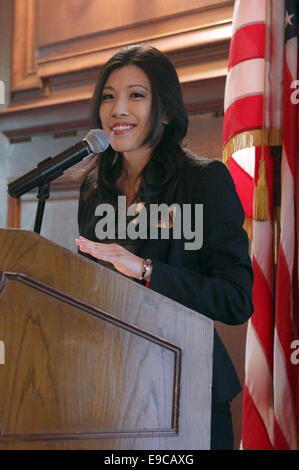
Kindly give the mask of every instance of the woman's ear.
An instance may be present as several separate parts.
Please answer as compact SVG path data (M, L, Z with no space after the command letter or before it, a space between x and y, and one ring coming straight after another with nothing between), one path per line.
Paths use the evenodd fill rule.
M170 121L167 115L164 115L162 120L162 124L165 125L169 124Z

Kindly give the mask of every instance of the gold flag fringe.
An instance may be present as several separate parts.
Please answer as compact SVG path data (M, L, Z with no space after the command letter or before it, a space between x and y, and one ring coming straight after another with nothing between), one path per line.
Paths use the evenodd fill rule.
M264 145L269 146L277 146L282 145L283 141L283 128L271 128L263 130L261 129L257 129L249 131L245 131L236 135L228 141L223 150L223 162L227 165L229 159L236 151L251 147L255 147Z
M234 136L225 146L223 150L223 161L226 166L228 166L228 160L235 152L246 148L262 146L278 146L283 144L283 128L271 128L269 129L257 129L249 131L245 131ZM268 191L266 177L265 161L263 157L260 161L258 181L254 191L254 208L253 219L259 221L264 221L268 219ZM245 217L244 227L250 239L252 239L252 218Z

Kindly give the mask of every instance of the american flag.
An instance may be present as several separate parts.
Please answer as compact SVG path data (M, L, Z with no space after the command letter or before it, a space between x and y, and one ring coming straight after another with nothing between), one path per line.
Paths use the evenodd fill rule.
M296 159L298 155L298 136L296 141L296 125L299 129L298 106L294 101L294 82L298 77L298 55L297 16L299 12L299 2L295 0L235 0L233 27L225 95L225 108L223 132L223 157L234 179L246 216L246 227L252 240L251 253L254 272L253 302L254 313L248 324L246 345L245 378L243 401L242 449L298 449L296 409L296 381L299 375L295 364L291 362L291 345L296 336L295 323L299 315L294 304L294 287L298 280L295 261L297 255L295 205ZM281 198L280 217L276 206L278 197L276 180L278 172L280 176ZM277 165L277 149L282 149L281 164ZM278 248L278 261L275 250L273 246ZM276 234L281 237L278 243Z
M295 192L296 170L296 125L298 110L296 104L292 102L292 84L298 77L298 38L297 9L299 5L295 0L286 0L285 23L284 83L283 108L283 119L284 133L282 153L281 176L281 226L276 287L275 319L274 354L274 371L273 375L274 385L274 449L297 449L296 393L296 372L295 365L290 360L290 346L294 338L294 304L293 281L296 274L294 270L295 250Z

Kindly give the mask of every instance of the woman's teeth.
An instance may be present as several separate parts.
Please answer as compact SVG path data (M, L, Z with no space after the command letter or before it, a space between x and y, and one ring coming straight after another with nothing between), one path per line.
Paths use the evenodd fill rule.
M128 130L133 128L135 126L131 125L128 125L124 126L117 126L113 127L112 131L114 132L117 131Z

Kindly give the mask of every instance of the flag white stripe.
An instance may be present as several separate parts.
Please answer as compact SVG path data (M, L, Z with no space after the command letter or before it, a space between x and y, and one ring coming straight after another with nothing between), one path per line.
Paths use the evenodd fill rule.
M279 340L276 329L275 328L274 345L274 369L273 373L275 393L274 396L274 410L276 419L283 434L291 450L296 450L297 442L297 429L295 416L296 416L291 390L286 371L286 360L290 360L290 357L285 358L283 349Z
M246 383L248 390L257 410L261 417L267 430L268 436L272 445L273 443L273 399L272 376L264 351L251 320L249 320L247 332L246 347L245 372L246 376Z
M282 189L281 194L281 238L280 242L283 249L289 272L291 279L293 269L294 259L295 237L295 221L294 217L295 213L294 200L294 183L293 176L289 167L284 147L283 149L282 156L281 178L282 180L281 185Z
M297 61L293 59L295 58L293 57L297 57L298 43L298 41L296 37L294 37L287 41L285 49L286 55L286 59L288 66L290 72L293 80L297 79Z
M282 117L283 75L284 41L285 29L284 20L285 8L284 1L278 0L272 0L271 19L271 30L275 32L275 34L271 34L271 38L270 42L271 46L270 53L270 62L271 66L270 77L270 92L271 126L278 127L282 126Z
M235 65L228 73L226 83L224 110L225 112L231 104L238 99L250 95L263 94L264 90L264 58L257 58L244 61Z
M247 148L239 150L232 155L232 157L241 168L252 178L254 178L255 170L255 147L249 147L251 148Z
M248 0L235 0L233 20L233 34L239 29L249 24L260 23L265 23L266 17L266 0L250 0L250 8L248 8Z

